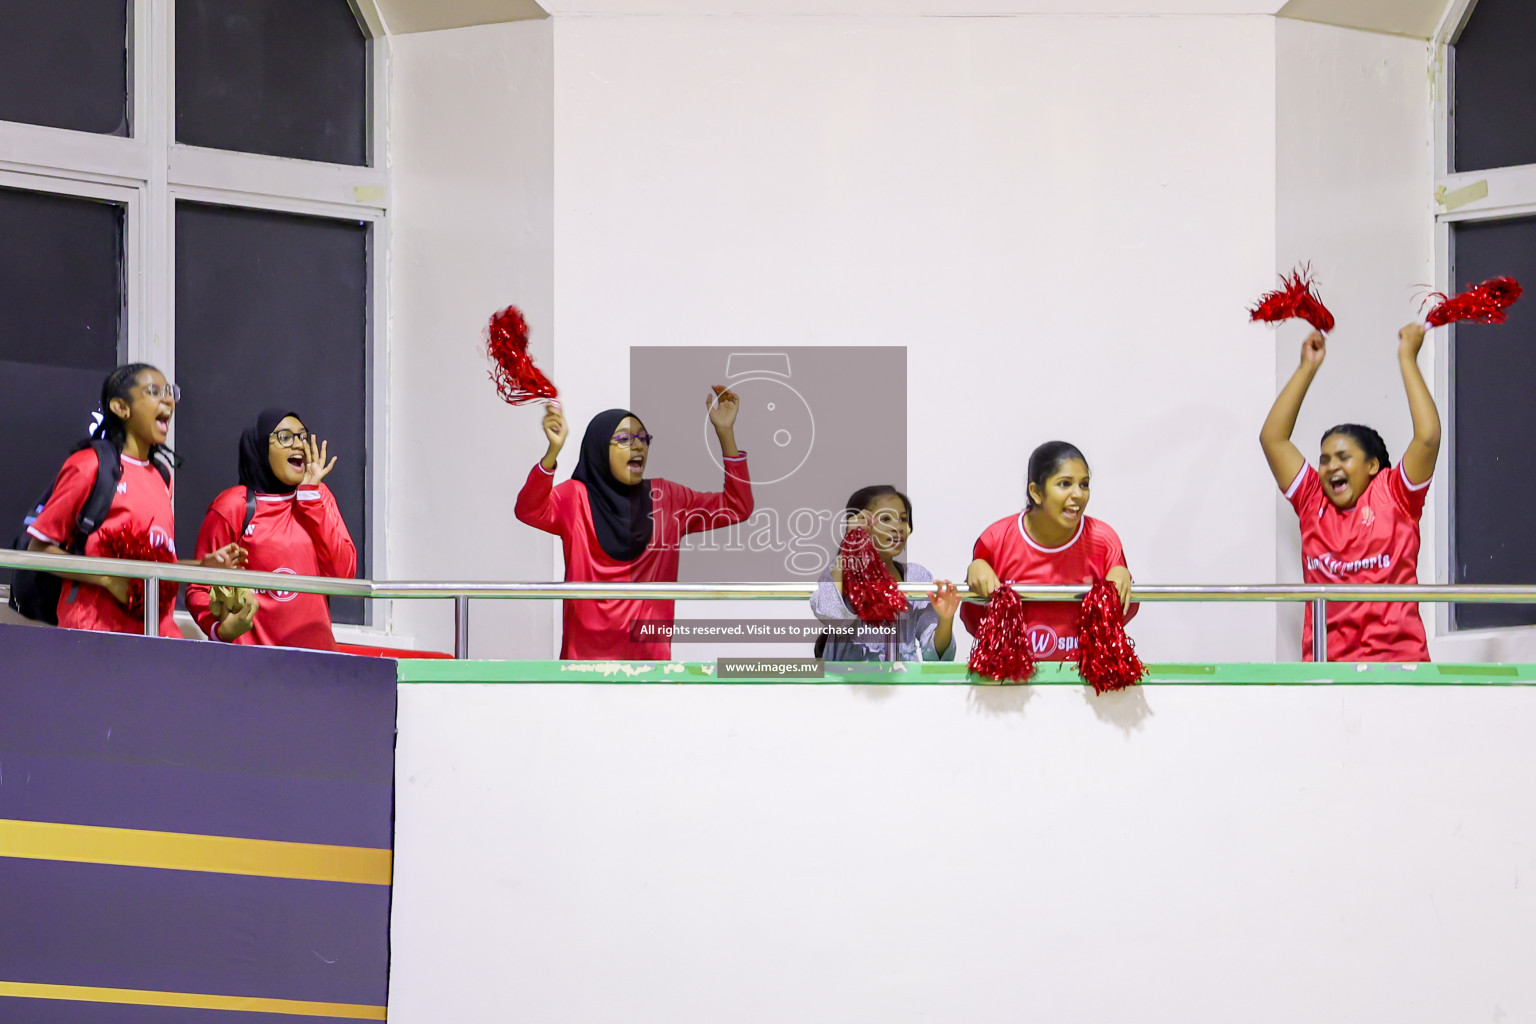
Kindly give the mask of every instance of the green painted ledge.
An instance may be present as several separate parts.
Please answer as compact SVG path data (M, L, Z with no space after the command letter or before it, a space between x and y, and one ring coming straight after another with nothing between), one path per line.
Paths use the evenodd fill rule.
M492 661L400 660L398 674L399 683L461 683L465 684L518 683L627 683L650 684L787 685L859 684L866 685L971 685L965 666L946 663L916 663L892 666L869 664L830 665L821 677L805 679L739 677L715 679L715 663L661 662ZM1536 685L1536 665L1364 664L1330 663L1319 666L1300 663L1273 664L1153 664L1145 683L1154 685ZM1043 664L1033 683L1043 685L1083 685L1075 665L1059 663Z

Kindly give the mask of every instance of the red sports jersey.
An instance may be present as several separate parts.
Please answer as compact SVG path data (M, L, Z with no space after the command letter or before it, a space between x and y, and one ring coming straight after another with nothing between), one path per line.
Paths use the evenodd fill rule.
M122 475L107 517L86 540L84 555L102 558L101 537L104 531L126 528L135 534L147 537L151 544L175 555L172 492L156 467L149 462L122 455ZM99 460L93 448L74 452L63 464L46 507L28 530L31 535L44 542L68 548L80 511L95 485ZM142 615L131 614L104 588L63 579L57 615L61 627L138 634L144 633ZM160 636L180 638L182 634L174 621L174 601L161 601Z
M986 560L1002 583L1043 585L1078 584L1092 577L1103 577L1111 568L1127 565L1119 537L1106 523L1085 515L1074 538L1058 548L1043 548L1025 533L1023 513L1000 520L988 527L974 545L973 558ZM1028 635L1032 652L1037 660L1059 661L1074 658L1078 647L1079 603L1026 601L1023 605L1030 627ZM986 615L985 606L964 602L960 608L963 622L974 637ZM1126 618L1134 617L1139 608L1133 604Z
M1306 464L1285 493L1299 517L1305 582L1320 584L1416 584L1420 542L1419 525L1430 481L1410 485L1400 465L1378 473L1352 509L1341 511L1325 496L1317 470ZM1426 636L1416 605L1409 603L1334 603L1327 606L1328 658L1333 661L1429 661ZM1303 635L1303 660L1312 660L1311 618L1308 614Z
M346 578L354 576L357 566L356 550L331 492L322 482L317 488L304 488L291 495L258 495L257 510L243 537L236 537L246 510L246 489L242 486L231 487L216 498L206 514L197 540L197 553L200 558L238 539L249 552L247 568L254 571ZM251 630L236 639L236 643L337 650L327 600L323 595L273 591L257 591L259 607ZM217 639L214 618L209 611L209 589L202 585L188 585L187 607L205 633Z
M728 460L723 493L700 493L662 478L644 481L651 487L654 528L649 546L632 562L620 562L609 557L599 544L594 527L585 484L573 479L554 486L552 473L536 463L518 497L514 512L521 522L561 537L568 582L676 582L682 536L740 522L752 513L753 500L744 453ZM675 605L671 600L564 600L561 658L591 660L668 660L671 655L670 639L631 640L630 623L641 619L671 625Z

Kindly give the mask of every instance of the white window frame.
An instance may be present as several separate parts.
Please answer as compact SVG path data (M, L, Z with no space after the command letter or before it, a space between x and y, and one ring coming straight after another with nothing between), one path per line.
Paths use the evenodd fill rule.
M1432 105L1435 185L1434 228L1435 290L1452 295L1459 286L1452 278L1453 253L1452 225L1459 222L1499 220L1536 215L1536 164L1452 173L1454 54L1451 48L1472 16L1478 0L1453 0L1444 14L1434 36L1434 85ZM1454 468L1455 433L1454 380L1451 342L1436 347L1435 370L1438 398L1445 413L1444 452L1450 453L1446 459L1445 482L1435 500L1437 526L1435 531L1437 581L1453 579L1453 497L1456 484ZM1452 605L1436 604L1436 632L1439 637L1475 639L1480 636L1536 635L1536 626L1515 626L1478 629L1452 629ZM1468 201L1457 194L1466 189L1481 191L1486 186L1486 196Z
M385 147L388 106L389 42L376 0L347 0L369 40L369 91L367 113L368 166L358 167L201 148L175 143L174 44L175 0L129 0L129 138L0 121L0 186L119 202L125 207L125 334L119 358L154 363L175 379L175 205L178 199L370 223L368 278L367 379L368 478L365 485L368 563L373 576L385 578L387 504L383 489L388 444L382 413L388 389L387 321L390 185ZM336 626L338 638L372 642L389 629L387 602L367 602L363 627Z

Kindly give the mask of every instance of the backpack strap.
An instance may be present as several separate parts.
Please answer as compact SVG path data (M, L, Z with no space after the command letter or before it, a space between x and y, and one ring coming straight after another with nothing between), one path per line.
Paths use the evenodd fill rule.
M119 452L108 439L95 439L90 443L97 456L98 464L95 484L78 514L73 537L66 550L73 554L82 554L89 535L98 529L109 513L122 475L122 466Z
M159 473L168 488L172 485L172 471L169 461L169 457L166 453L167 449L157 448L151 455L151 462Z
M257 508L257 495L254 488L246 487L246 500L244 518L241 528L236 538L237 542L243 539L254 518Z

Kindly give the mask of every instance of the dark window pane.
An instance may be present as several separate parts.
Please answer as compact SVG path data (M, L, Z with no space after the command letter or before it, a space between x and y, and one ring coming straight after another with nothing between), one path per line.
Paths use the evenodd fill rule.
M1536 95L1536 4L1529 0L1479 0L1455 47L1454 106L1455 113L1454 170L1463 171L1536 163L1536 115L1531 104Z
M1454 423L1453 578L1456 583L1536 584L1536 530L1531 529L1531 509L1536 506L1536 406L1536 309L1529 300L1512 308L1504 326L1457 324L1453 338ZM1454 280L1463 284L1509 273L1524 282L1536 282L1536 218L1454 224ZM1458 605L1455 617L1457 628L1478 628L1536 623L1536 605Z
M346 0L176 0L176 141L191 145L251 153L355 165L366 165L367 40Z
M17 2L5 4L3 29L0 33L0 119L110 135L128 135L128 0L69 0L65 2Z
M74 444L86 436L92 411L97 408L102 381L119 360L122 303L123 208L115 204L0 188L0 396L0 436L20 442L8 446L5 472L0 474L0 544L11 542L32 502L51 481ZM9 572L2 572L0 582L9 582Z
M186 462L177 477L177 549L192 553L204 513L217 494L238 483L238 437L265 407L283 405L297 412L315 435L325 439L339 462L324 483L333 491L359 553L360 575L367 575L365 499L367 472L366 399L368 227L356 222L180 202L176 212L176 376L184 395L177 412L177 449ZM362 622L362 599L331 599L336 622Z

